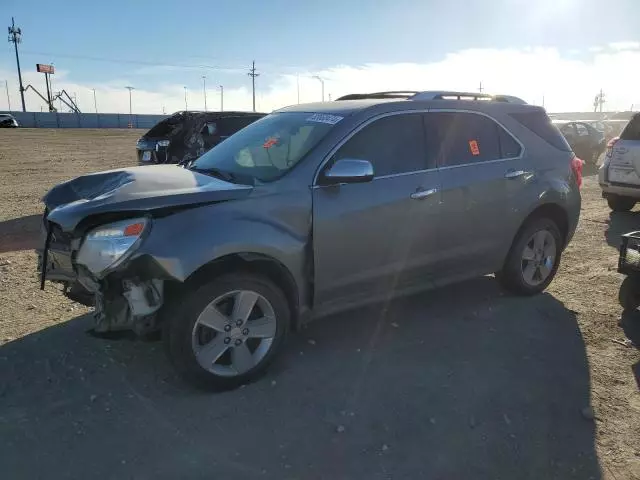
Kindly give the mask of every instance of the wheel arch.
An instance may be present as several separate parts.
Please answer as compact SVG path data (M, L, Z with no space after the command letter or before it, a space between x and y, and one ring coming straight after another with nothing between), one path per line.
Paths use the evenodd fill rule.
M569 216L565 209L557 203L545 203L534 208L521 223L518 229L513 237L509 248L511 249L521 233L529 223L537 219L544 218L550 218L558 227L562 236L563 246L561 247L565 248L569 239Z
M290 308L291 314L291 326L294 330L298 328L300 313L300 293L293 274L284 264L275 258L266 254L250 252L240 252L225 255L215 259L203 265L196 270L177 288L184 289L200 285L223 274L234 272L244 272L265 276L275 284L282 289Z

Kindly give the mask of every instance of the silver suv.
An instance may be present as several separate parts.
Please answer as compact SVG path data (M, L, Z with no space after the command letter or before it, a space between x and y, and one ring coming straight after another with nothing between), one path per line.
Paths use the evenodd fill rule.
M625 127L620 136L613 139L608 144L604 162L599 171L599 180L603 197L607 199L610 208L614 211L630 211L640 199L640 113L636 113Z
M514 97L448 92L383 92L351 95L337 101L287 107L258 120L187 165L136 167L86 175L54 187L45 197L44 236L41 278L81 287L95 296L95 331L130 330L143 334L160 329L171 359L181 373L195 383L222 388L236 387L263 372L282 346L287 333L316 317L494 272L505 289L525 296L541 292L553 279L563 251L578 224L582 165L541 107L531 106Z

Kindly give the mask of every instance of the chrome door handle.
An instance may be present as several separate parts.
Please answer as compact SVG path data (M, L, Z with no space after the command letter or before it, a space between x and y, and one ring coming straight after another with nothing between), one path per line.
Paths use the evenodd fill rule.
M504 176L504 177L508 179L512 179L520 177L526 174L528 172L521 170L511 170L507 172L506 172Z
M411 194L410 197L417 200L424 199L438 192L437 191L437 190L438 189L435 188L431 189L418 191L414 193Z

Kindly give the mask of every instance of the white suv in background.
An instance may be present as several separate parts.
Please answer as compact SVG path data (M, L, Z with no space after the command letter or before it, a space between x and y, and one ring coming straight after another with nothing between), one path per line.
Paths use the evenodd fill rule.
M607 199L609 206L613 211L630 211L640 199L640 113L636 113L631 119L622 132L619 137L613 138L608 144L604 162L599 171L599 180L603 197Z

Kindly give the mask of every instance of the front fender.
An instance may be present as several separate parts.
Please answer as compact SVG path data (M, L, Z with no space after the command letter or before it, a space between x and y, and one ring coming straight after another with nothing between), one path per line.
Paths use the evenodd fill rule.
M154 219L150 234L130 261L143 257L151 258L167 279L183 282L204 265L231 254L250 253L262 255L275 259L288 269L302 294L305 289L305 270L306 252L311 230L310 206L305 208L303 200L289 202L284 209L280 201L272 197L260 203L253 201L230 202L187 210L162 218Z

